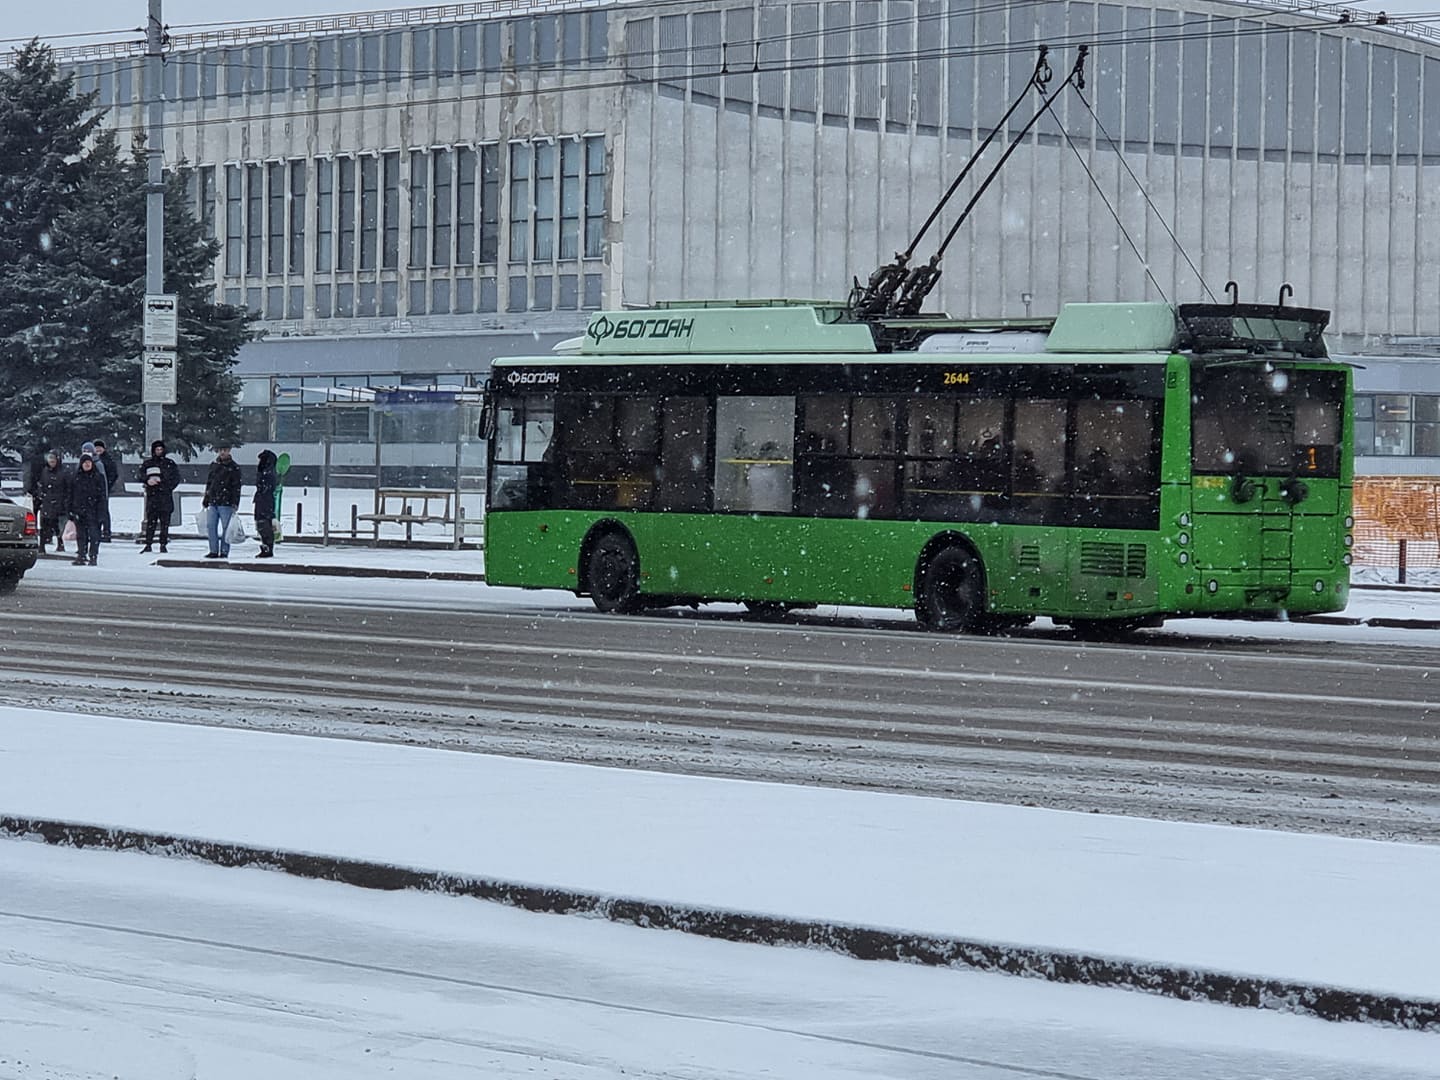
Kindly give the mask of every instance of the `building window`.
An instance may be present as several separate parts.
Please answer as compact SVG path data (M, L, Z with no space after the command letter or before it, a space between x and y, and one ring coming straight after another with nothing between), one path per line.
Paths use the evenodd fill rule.
M528 257L528 240L530 216L530 163L532 148L529 144L511 143L510 148L510 182L509 201L510 217L509 260L513 263L526 261Z
M422 151L412 151L410 157L410 242L409 263L410 267L423 267L427 263L428 243L428 183L429 155Z
M389 84L394 84L401 81L403 73L403 44L404 36L402 32L393 32L385 34L384 41L384 73L385 81Z
M199 204L197 208L197 217L201 226L203 236L207 239L215 239L216 197L216 168L212 166L202 166L197 171L197 182Z
M443 26L435 28L435 66L437 75L441 78L453 78L455 74L455 28L451 26Z
M267 235L267 249L266 270L269 275L282 275L286 267L286 209L285 204L287 191L286 164L282 162L274 162L266 164ZM277 299L275 306L279 309L281 305Z
M367 156L360 160L361 180L360 232L360 270L373 270L376 266L377 246L379 223L379 160L373 156Z
M454 195L451 172L452 152L445 150L437 150L432 153L434 171L433 184L432 245L432 266L447 266L451 265L451 249Z
M319 273L329 274L334 267L333 232L334 210L334 161L326 159L316 161L316 229L315 270Z
M307 211L306 188L306 162L297 160L290 162L290 197L289 220L290 224L288 269L291 274L303 274Z
M291 68L290 83L292 88L296 90L307 90L311 82L309 46L307 42L293 42L290 47L290 62Z
M534 188L534 261L552 261L555 257L554 233L556 210L556 145L548 142L535 145Z
M244 90L245 72L244 49L232 48L224 50L226 96L233 97L242 96Z
M219 74L219 54L214 51L206 51L200 54L200 96L212 100L218 96Z
M367 85L372 85L378 83L381 77L381 52L382 40L378 35L367 35L361 39L361 67L362 81Z
M585 139L586 160L585 183L585 226L584 257L589 258L599 258L603 256L605 207L604 142L603 136L592 136Z
M587 52L590 63L596 65L603 64L607 54L608 12L602 11L591 11L586 14L587 24Z
M456 208L455 217L456 239L456 266L468 266L474 263L475 245L476 156L474 149L460 148L455 152L456 174Z
M339 65L338 80L342 86L354 86L359 75L358 40L353 37L346 37L341 40L339 50L340 61Z
M246 198L246 220L245 225L246 247L246 276L259 277L263 272L265 208L264 203L264 173L261 165L253 164L245 166Z
M225 169L226 188L225 275L238 277L242 274L243 258L243 210L242 172L239 166L227 165Z
M315 43L315 85L319 88L324 89L335 85L337 76L337 42L332 38L318 38Z
M412 50L412 77L415 82L428 78L431 70L431 31L427 29L418 29L411 32Z
M289 48L287 44L282 43L269 45L267 52L267 87L271 93L283 92L289 88Z
M1355 394L1355 454L1365 456L1411 456L1440 457L1440 395Z
M340 271L354 270L355 261L356 231L356 160L351 157L337 158L338 174L338 230L338 241L336 269Z
M501 186L500 173L499 147L494 145L481 147L481 226L479 252L480 264L493 265L498 261L498 254Z
M383 155L382 163L383 181L383 236L382 269L396 269L399 261L399 234L400 230L399 191L399 153L391 152Z
M559 248L559 258L566 260L578 259L580 250L579 231L581 208L581 180L584 143L577 140L566 140L561 145L560 221Z

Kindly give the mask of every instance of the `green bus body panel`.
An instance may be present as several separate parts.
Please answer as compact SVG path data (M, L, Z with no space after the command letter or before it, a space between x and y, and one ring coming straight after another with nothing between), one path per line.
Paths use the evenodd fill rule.
M730 305L723 307L679 307L650 310L600 312L591 317L581 342L582 354L612 356L732 353L754 358L755 354L876 353L874 338L867 325L822 320L829 312L811 305L743 306Z
M1064 305L1051 330L1046 345L1047 351L1065 353L1098 353L1136 351L1170 352L1176 343L1177 331L1175 311L1171 305L1159 302L1137 303L1069 303Z

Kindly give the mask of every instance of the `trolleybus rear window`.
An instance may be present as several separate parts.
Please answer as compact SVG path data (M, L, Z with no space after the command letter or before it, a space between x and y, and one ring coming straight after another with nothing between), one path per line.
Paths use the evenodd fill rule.
M1194 471L1201 473L1338 477L1340 468L1345 380L1343 372L1300 370L1283 367L1218 365L1195 372L1192 390L1192 430Z

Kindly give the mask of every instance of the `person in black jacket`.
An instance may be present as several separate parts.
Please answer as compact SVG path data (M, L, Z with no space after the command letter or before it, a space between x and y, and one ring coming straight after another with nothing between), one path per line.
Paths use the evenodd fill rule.
M70 508L73 480L69 469L62 464L58 450L51 450L46 455L45 461L37 468L28 491L34 501L34 509L39 519L42 552L52 538L57 542L56 552L65 552L63 531Z
M151 456L140 464L139 479L144 489L144 545L142 552L151 552L157 526L159 531L160 552L167 553L170 520L173 509L173 492L180 482L178 466L167 456L165 443L156 439L151 445Z
M275 499L278 480L276 470L277 456L267 449L260 452L256 472L256 487L253 504L256 527L261 546L257 558L268 558L273 556L275 515Z
M70 515L76 522L76 555L74 565L96 565L100 540L100 523L108 495L104 469L97 469L91 455L82 453L73 483Z
M96 438L93 442L95 449L95 457L97 465L103 467L106 476L108 490L106 507L101 525L101 543L111 543L111 524L109 508L109 497L115 496L118 484L120 493L124 493L123 485L120 485L120 472L121 466L117 455L110 455L104 441Z
M205 558L228 558L230 546L225 534L240 503L242 482L240 466L232 459L229 447L217 447L217 460L210 465L201 505L206 509L206 525L210 549Z

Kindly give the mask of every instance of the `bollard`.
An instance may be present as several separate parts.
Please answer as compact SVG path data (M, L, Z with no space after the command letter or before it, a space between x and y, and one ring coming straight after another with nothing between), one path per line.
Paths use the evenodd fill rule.
M1405 584L1407 575L1407 540L1402 538L1398 542L1398 584Z
M297 501L295 509L296 511L296 519L294 535L298 537L301 533L303 516L303 504Z
M350 519L350 531L352 540L358 538L358 504L352 504Z

